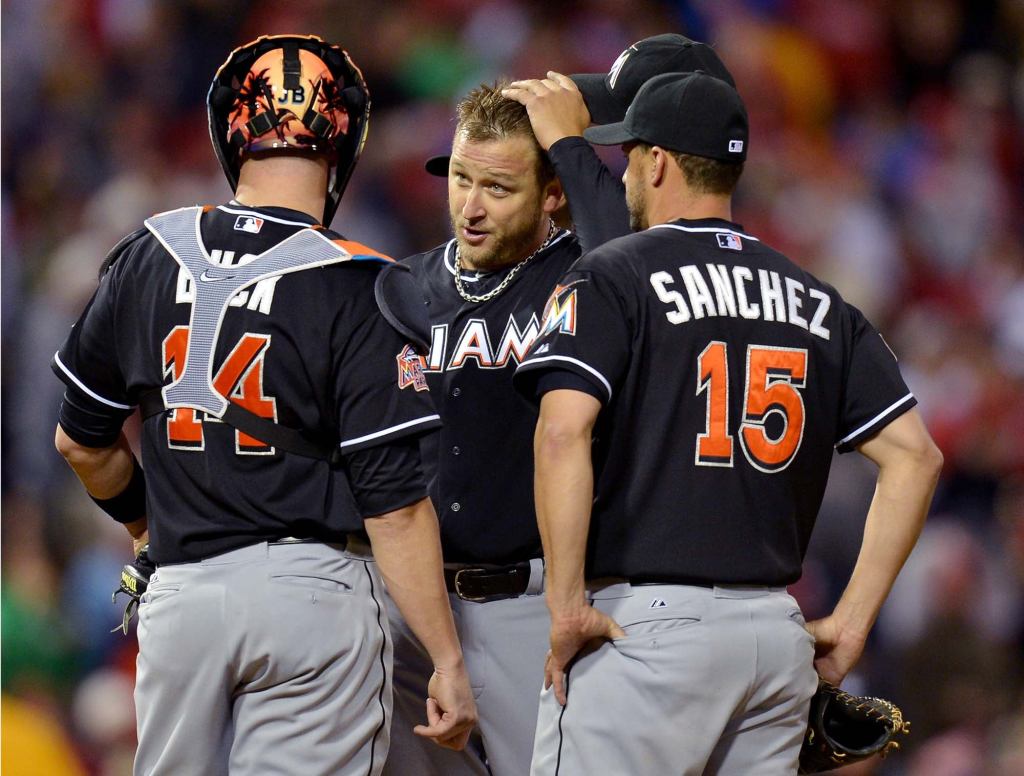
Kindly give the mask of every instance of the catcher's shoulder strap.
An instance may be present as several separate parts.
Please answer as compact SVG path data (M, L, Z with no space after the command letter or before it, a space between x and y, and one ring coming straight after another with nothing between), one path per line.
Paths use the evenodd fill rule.
M341 463L341 448L332 440L319 438L303 430L287 427L257 415L234 403L229 403L220 419L242 432L270 446L301 456L326 461L334 467ZM161 389L154 389L141 394L139 406L143 420L171 409L165 403Z
M190 207L159 214L146 220L145 226L191 279L194 291L184 369L175 382L141 397L144 418L168 409L189 408L203 411L273 446L305 456L336 461L334 445L326 445L307 432L287 428L260 417L231 402L215 390L211 377L217 337L229 303L241 290L265 278L351 260L354 256L340 243L332 240L321 231L311 228L302 228L245 264L225 266L211 262L200 240L200 220L205 207Z

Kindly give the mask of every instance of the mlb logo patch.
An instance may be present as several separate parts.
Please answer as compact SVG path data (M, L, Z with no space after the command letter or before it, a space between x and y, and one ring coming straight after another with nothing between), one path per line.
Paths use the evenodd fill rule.
M429 390L424 371L424 359L419 356L411 345L406 345L396 357L398 368L398 386L400 390L412 386L415 391Z
M742 252L743 248L741 237L731 233L716 233L717 242L720 248L728 249Z
M729 140L728 151L731 153L742 153L744 146L744 141L740 140Z
M255 234L259 233L264 223L264 219L252 216L243 216L238 216L234 225L234 230Z

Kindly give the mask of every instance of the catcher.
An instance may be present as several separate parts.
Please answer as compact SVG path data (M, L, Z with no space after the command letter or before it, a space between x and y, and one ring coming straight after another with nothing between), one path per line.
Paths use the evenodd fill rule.
M95 502L147 550L121 577L125 592L140 599L135 703L139 726L135 773L150 776L293 773L326 776L379 774L390 744L392 648L382 595L383 583L432 660L419 734L446 748L463 748L476 721L475 706L444 585L438 527L421 471L419 437L440 424L415 356L425 337L402 293L405 271L377 252L328 229L366 138L370 94L359 70L344 50L315 36L266 36L235 50L213 78L207 99L211 141L236 196L220 206L183 208L154 216L110 252L97 292L53 360L54 369L67 386L54 441ZM121 426L139 405L145 473L133 454Z

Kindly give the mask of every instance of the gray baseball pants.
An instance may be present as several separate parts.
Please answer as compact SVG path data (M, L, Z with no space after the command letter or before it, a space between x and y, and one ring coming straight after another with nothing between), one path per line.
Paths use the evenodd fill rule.
M543 594L543 563L534 560L528 592L520 597L483 603L466 601L450 593L452 608L478 710L479 724L466 749L459 753L444 749L412 733L413 726L425 722L426 684L434 670L428 655L407 627L393 603L388 608L395 641L394 718L391 734L391 747L384 773L389 776L524 776L529 772L545 656L548 648L550 620Z
M350 540L348 548L315 543L259 543L198 562L159 566L139 608L139 652L135 693L139 739L134 776L298 775L379 774L386 756L391 709L391 642L378 573L366 544Z
M810 700L818 682L813 666L813 642L796 601L781 588L727 586L631 585L623 583L590 586L593 605L616 620L628 635L582 653L568 670L567 706L559 706L552 690L542 692L532 771L533 776L699 776L703 774L746 776L776 776L795 773Z

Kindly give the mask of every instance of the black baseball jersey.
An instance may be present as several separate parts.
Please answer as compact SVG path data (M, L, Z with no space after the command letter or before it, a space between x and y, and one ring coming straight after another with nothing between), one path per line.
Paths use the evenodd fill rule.
M517 274L508 287L486 302L466 302L455 288L454 239L434 250L405 259L426 295L433 336L425 370L433 399L445 424L440 432L424 439L424 463L428 471L431 495L440 518L442 543L446 562L510 563L542 555L533 502L532 442L537 416L536 405L518 394L512 386L512 375L540 331L544 304L559 278L581 254L573 234L563 230ZM505 269L489 273L463 271L464 288L469 295L483 295L497 287L512 269Z
M256 542L294 535L336 541L362 528L362 517L395 509L426 495L416 453L404 473L383 452L416 448L415 437L440 425L414 347L384 320L374 299L374 282L388 258L321 228L307 215L281 208L250 208L233 202L204 212L197 222L201 246L218 276L201 280L220 280L229 267L242 267L297 233L314 228L352 254L352 260L264 278L231 297L217 336L209 378L216 392L255 414L288 427L323 432L338 442L345 463L333 470L327 462L280 451L201 411L181 408L145 419L142 432L143 465L146 471L151 558L162 563L194 560ZM54 369L69 387L60 421L74 440L93 447L113 443L121 424L144 393L173 382L181 375L189 345L190 315L195 297L192 278L150 231L142 230L124 243L87 308L54 359Z
M585 255L556 286L541 336L517 372L516 385L533 397L551 374L568 373L604 404L595 428L595 495L587 558L587 578L622 577L636 581L783 585L796 581L824 491L834 447L846 452L916 404L902 379L891 351L863 316L834 290L728 221L673 221L611 242Z

